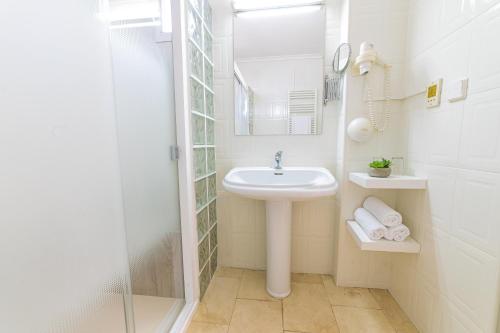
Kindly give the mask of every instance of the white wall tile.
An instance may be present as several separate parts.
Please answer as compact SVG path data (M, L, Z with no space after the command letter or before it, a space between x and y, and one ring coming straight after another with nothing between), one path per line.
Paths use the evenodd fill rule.
M390 292L411 319L415 322L415 302L414 302L416 287L416 263L415 263L417 256L413 255L396 253L392 255L392 264L390 286Z
M441 12L442 8L441 4L443 0L421 0L417 1L410 1L410 5L409 12L413 14L409 17L408 26L408 36L407 41L409 41L407 49L409 56L413 56L424 51L434 44L438 39L440 35L440 28Z
M482 15L477 18L473 24L472 30L473 40L471 46L471 61L470 65L471 87L472 92L482 91L495 88L500 88L500 63L498 60L500 57L500 45L494 41L498 41L498 31L500 31L500 3Z
M498 203L500 203L500 175L473 171L459 171L457 175L456 191L454 197L455 205L452 228L452 232L455 236L472 245L498 258L500 249L500 243L497 236L500 234L500 217L498 214Z
M438 292L435 287L418 277L416 281L415 306L415 324L420 332L429 333L439 333L438 328L440 317L439 299Z
M429 228L425 230L421 244L421 252L417 259L417 270L421 279L423 279L441 293L447 294L450 270L448 269L450 264L451 256L451 238L447 233L443 232L436 228Z
M462 26L469 20L473 17L474 13L475 1L469 0L442 0L441 20L441 24L440 28L442 35L446 35L450 33L455 31Z
M332 259L333 249L333 239L330 237L309 237L307 240L307 257L304 263L305 269L306 270L302 272L307 272L325 274L332 274L333 257Z
M456 176L456 169L429 166L427 169L428 185L428 199L430 211L430 218L433 226L446 231L451 231L451 222L454 206L455 208L454 199Z
M257 269L265 269L267 260L266 258L267 254L267 250L266 247L267 241L266 234L264 233L256 233L255 244L256 244L255 249L255 263L253 267Z
M307 237L293 235L292 240L292 272L306 272L307 264L307 253L308 241Z
M476 325L450 301L446 297L442 297L440 301L441 310L441 314L439 330L440 333L478 333L485 332Z
M458 163L458 157L463 115L463 103L452 103L454 104L440 110L425 110L427 119L426 120L428 133L433 135L429 139L429 145L427 146L428 162L434 164L438 164L450 166L456 166Z
M500 172L500 104L500 89L495 89L486 92L475 94L469 97L465 104L465 107L462 132L462 138L460 146L460 161L461 165L468 168L496 172Z
M420 203L409 195L398 196L397 206L404 216L420 209L420 223L425 232L417 238L421 244L421 252L414 263L405 261L399 256L393 258L391 289L399 303L414 321L421 332L493 332L497 324L499 295L498 290L499 250L500 244L495 238L499 233L500 219L494 210L500 201L499 191L500 171L500 88L500 68L496 60L500 47L495 42L500 26L498 1L444 0L431 3L441 7L439 15L441 22L435 23L435 14L425 10L432 1L412 1L410 11L406 82L406 94L418 93L427 83L440 77L447 83L462 77L470 77L470 94L465 101L454 103L447 102L447 90L443 91L441 106L426 110L422 94L405 100L404 105L407 120L409 169L417 174L428 178L428 188ZM417 277L417 283L407 283L409 274L404 272L413 272ZM420 208L411 206L412 201Z
M230 261L234 267L249 268L255 268L255 245L255 233L233 233L230 235L231 247L231 252Z
M225 36L223 37L217 37L213 39L213 55L214 71L214 75L218 80L223 79L228 79L233 77L232 68L233 64L232 49L233 46L231 36Z
M428 153L427 149L430 143L429 142L431 139L429 135L430 133L426 124L425 110L421 108L418 97L414 97L414 103L418 103L419 107L410 109L407 114L408 118L407 124L408 126L408 142L407 153L410 160L417 162L426 162Z
M238 196L234 195L230 195L230 202L231 217L232 233L254 233L256 228L255 219L255 209L256 201Z
M450 269L449 280L449 297L454 304L459 308L478 326L485 332L493 332L496 327L496 317L498 313L498 260L458 240L452 240L452 246L451 251L452 255L449 265Z
M442 68L439 62L439 48L431 48L426 51L413 56L407 60L406 76L405 83L406 94L408 97L417 93L421 93L425 91L428 84L440 77Z

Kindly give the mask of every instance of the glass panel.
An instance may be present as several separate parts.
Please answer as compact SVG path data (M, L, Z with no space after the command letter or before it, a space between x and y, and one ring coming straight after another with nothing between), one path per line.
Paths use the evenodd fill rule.
M192 54L191 59L196 58L196 64L191 64L194 77L199 78L198 82L191 82L191 107L193 112L192 125L194 145L213 145L215 141L214 121L209 118L214 118L214 97L212 92L214 77L211 61L213 57L213 41L210 33L212 21L212 11L207 0L190 0L201 16L203 22L198 22L198 18L192 10L188 15L190 38L196 41L196 44L202 47L202 77L199 76L199 68L198 55ZM198 233L198 240L202 239L198 246L199 262L201 271L199 278L201 297L203 297L210 280L214 273L217 266L217 255L216 246L217 240L216 233L217 229L208 230L209 219L215 224L215 212L209 211L215 209L215 205L210 205L197 215ZM194 166L196 177L202 177L207 174L215 174L212 176L195 182L195 190L197 205L197 209L204 207L209 199L213 200L216 194L215 161L215 149L211 147L203 147L204 153L200 151L198 146L194 154ZM204 113L206 117L199 117L196 113Z
M205 264L206 264L209 257L209 238L211 238L207 235L201 242L199 245L198 249L199 253L199 268L202 269Z
M213 57L212 52L212 38L208 31L205 28L204 39L204 51L207 57L208 57L211 61Z
M197 145L201 145L205 144L205 118L201 116L195 115L197 114L192 114L192 126L193 144Z
M202 23L200 18L197 14L192 8L191 6L188 6L188 35L201 49L202 43Z
M206 179L203 179L196 182L195 183L195 189L196 205L197 209L201 208L203 206L207 203L207 183Z
M209 284L211 276L210 275L210 265L206 265L204 269L202 271L199 278L200 280L200 297L201 299L204 295Z
M213 94L206 89L205 91L206 105L206 112L207 116L214 117L214 99Z
M201 240L206 234L208 230L208 223L209 225L208 218L208 208L204 208L197 216L197 222L198 240Z
M115 94L116 115L118 127L119 154L128 251L130 266L131 284L136 332L165 331L172 325L184 303L184 294L181 237L181 225L178 186L178 169L177 162L170 159L170 147L176 145L172 43L156 41L156 26L130 26L112 29L110 33Z
M190 0L190 2L197 11L201 14L202 10L202 0Z
M2 1L0 13L0 27L2 43L0 132L2 136L2 156L0 180L0 260L1 264L0 333L43 332L76 332L80 333L121 332L133 332L133 321L125 322L130 310L130 286L120 192L120 184L113 102L113 95L108 36L106 27L97 21L96 2L84 0L53 0L49 1ZM34 27L27 29L27 22ZM27 44L33 45L28 52Z
M209 62L205 59L204 64L205 62L205 83L207 86L208 87L212 89L213 87L213 69Z
M207 148L207 173L209 174L215 172L216 169L215 164L215 148Z
M203 87L200 83L195 80L191 78L190 82L191 82L190 92L191 100L191 107L192 111L195 111L200 113L204 113L204 92Z
M204 0L203 2L204 8L204 19L205 23L210 30L212 29L212 9L209 4L208 0Z
M201 80L203 80L203 57L201 53L197 48L192 42L188 42L189 50L189 59L191 71L191 74Z
M217 246L218 242L217 237L217 225L215 225L210 231L210 251L213 252L213 251Z
M217 220L216 206L216 202L215 200L209 204L209 224L211 228L214 224L215 224Z
M209 177L208 178L208 199L209 201L214 198L215 198L216 194L216 176L215 174Z
M206 128L207 134L207 144L210 145L214 145L215 143L215 134L214 125L214 121L208 119L206 120L207 130Z
M211 275L212 277L215 273L217 268L218 250L216 247L212 254L210 260L210 269Z
M194 151L194 160L195 178L199 178L205 175L206 173L206 152L205 148L196 148L192 151Z

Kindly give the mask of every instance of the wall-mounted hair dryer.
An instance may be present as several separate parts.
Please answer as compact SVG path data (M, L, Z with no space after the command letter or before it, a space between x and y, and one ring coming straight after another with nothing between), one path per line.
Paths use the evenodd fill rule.
M382 62L374 49L374 43L364 41L360 46L360 54L356 58L352 67L354 76L363 75L365 84L363 96L364 94L367 105L368 118L361 117L353 120L349 125L347 133L352 140L359 142L363 142L368 140L374 131L379 132L384 132L390 121L391 113L389 102L390 100L391 83L390 70L391 66ZM374 64L381 66L383 69L383 98L373 98L372 81L380 78L376 71L369 75ZM376 114L374 104L377 100L383 103L382 111L380 116Z
M359 56L355 60L354 67L359 68L359 74L364 75L368 73L371 69L373 64L377 61L377 53L374 49L374 44L370 42L364 42L360 45L360 49Z

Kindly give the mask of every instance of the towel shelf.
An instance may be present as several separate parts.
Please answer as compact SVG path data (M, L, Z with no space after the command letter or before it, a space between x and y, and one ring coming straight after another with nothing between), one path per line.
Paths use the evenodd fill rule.
M354 183L364 188L373 189L425 189L426 187L427 180L424 178L412 176L398 175L392 175L387 178L383 178L371 177L366 173L351 172L349 175L349 180Z
M409 237L404 241L401 242L385 240L386 239L378 240L371 240L366 234L356 221L350 220L346 220L346 226L355 241L357 245L361 250L370 251L394 252L405 253L420 253L420 244L416 242L413 238Z

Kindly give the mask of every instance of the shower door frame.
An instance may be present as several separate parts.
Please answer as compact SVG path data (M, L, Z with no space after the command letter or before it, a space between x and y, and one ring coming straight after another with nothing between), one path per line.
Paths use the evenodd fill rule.
M187 30L185 9L187 0L171 0L172 34L175 96L175 105L177 140L177 144L179 148L178 170L179 178L179 199L181 222L182 249L183 261L185 304L181 312L178 316L170 332L174 333L186 331L189 323L197 307L199 300L198 261L196 219L196 202L194 192L194 178L192 149L190 109L189 98L189 80L187 58Z

